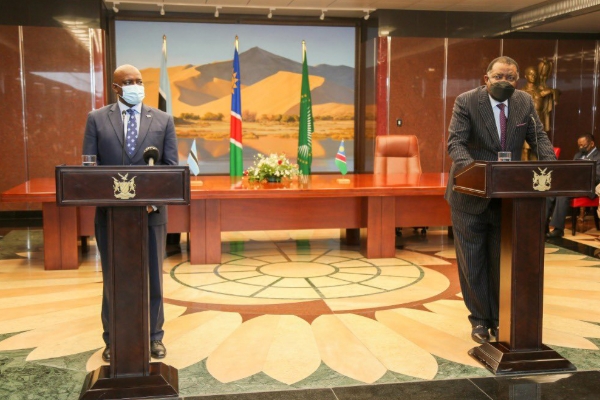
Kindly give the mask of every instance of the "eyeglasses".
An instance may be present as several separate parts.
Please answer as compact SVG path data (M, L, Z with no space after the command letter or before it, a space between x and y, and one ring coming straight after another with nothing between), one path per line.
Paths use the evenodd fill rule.
M518 80L518 76L508 75L498 74L494 74L496 75L488 75L489 78L495 81L498 81L505 80L512 83Z

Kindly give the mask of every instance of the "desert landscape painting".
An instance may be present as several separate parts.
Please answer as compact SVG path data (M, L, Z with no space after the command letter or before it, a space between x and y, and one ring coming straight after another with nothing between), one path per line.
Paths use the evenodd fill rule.
M266 50L257 45L245 50L240 49L239 56L240 62L242 114L243 122L244 168L251 166L255 154L284 153L295 160L297 155L299 105L301 85L301 58L293 60ZM180 163L186 162L192 140L196 140L201 173L227 173L229 166L229 132L232 84L232 59L199 64L172 65L171 59L168 66L173 112L179 144ZM354 136L354 93L355 71L353 66L320 64L312 66L309 49L307 54L315 130L313 134L313 163L312 168L314 172L332 172L337 170L334 161L340 142L344 139L349 170L353 170ZM146 92L145 104L158 107L159 71L158 62L156 67L141 68ZM178 45L172 40L168 41L168 49ZM231 53L233 59L233 48L231 40L227 40Z

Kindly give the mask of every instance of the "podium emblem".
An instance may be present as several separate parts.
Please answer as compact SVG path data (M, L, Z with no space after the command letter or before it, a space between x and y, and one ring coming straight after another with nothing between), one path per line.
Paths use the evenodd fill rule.
M124 200L134 198L136 194L135 191L135 176L128 180L128 173L124 175L118 174L121 179L120 181L114 177L113 178L114 182L113 186L114 192L114 196L119 199L123 199Z
M533 189L537 191L548 191L551 187L551 174L553 171L546 172L547 168L543 169L539 168L540 174L538 174L534 169L533 174Z

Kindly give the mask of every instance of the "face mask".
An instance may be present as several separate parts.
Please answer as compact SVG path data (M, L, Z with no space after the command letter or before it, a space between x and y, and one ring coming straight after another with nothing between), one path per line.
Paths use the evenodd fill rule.
M581 154L585 156L586 155L587 155L589 151L588 147L581 147L580 150Z
M145 96L144 86L135 84L133 85L122 86L116 85L122 88L123 93L121 97L127 103L132 105L136 105L142 102Z
M491 84L489 88L490 95L497 101L502 102L510 98L515 91L515 87L508 82L505 81L502 81Z

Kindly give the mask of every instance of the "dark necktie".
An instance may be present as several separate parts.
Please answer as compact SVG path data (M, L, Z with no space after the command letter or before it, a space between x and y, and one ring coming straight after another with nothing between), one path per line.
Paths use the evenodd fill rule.
M506 134L507 118L505 113L505 109L506 105L503 103L501 103L496 106L500 108L500 118L499 116L500 124L500 137L501 147L503 151L506 150Z
M126 144L128 153L131 157L135 152L136 143L138 135L137 122L135 116L135 111L132 109L128 109L127 111L129 115L129 119L127 127L127 142Z

